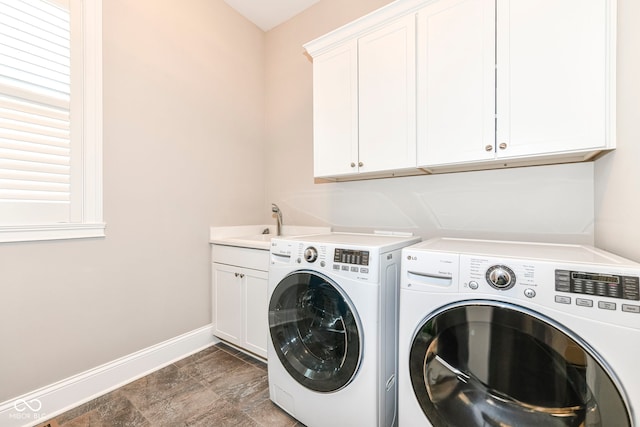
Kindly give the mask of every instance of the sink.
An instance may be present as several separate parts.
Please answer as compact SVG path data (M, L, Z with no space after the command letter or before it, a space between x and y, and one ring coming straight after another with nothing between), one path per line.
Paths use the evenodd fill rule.
M210 243L224 245L265 250L269 250L270 246L270 242L273 237L277 237L274 225L251 225L247 226L211 227L210 232ZM331 231L331 227L284 225L282 228L282 237L327 233ZM266 229L270 230L268 234L261 233Z

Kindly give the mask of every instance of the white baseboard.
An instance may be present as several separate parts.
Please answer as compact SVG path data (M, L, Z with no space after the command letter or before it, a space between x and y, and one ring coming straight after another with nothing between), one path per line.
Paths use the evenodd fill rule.
M66 411L124 385L220 341L212 335L213 328L211 324L139 351L58 382L7 401L0 403L0 427L15 427L32 426L48 420Z

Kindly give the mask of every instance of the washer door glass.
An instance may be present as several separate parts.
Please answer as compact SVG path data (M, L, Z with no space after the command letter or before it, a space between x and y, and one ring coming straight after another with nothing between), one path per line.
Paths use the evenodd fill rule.
M499 303L475 303L471 305L460 304L439 312L424 321L413 340L410 355L410 375L414 393L426 416L434 427L455 426L509 426L528 427L607 426L627 427L631 425L628 411L621 394L606 370L579 341L536 313Z
M275 288L269 304L269 324L271 338L277 355L284 367L294 379L307 388L321 392L330 392L340 389L349 383L357 371L360 362L361 340L355 312L349 300L330 279L316 273L304 271L288 275Z

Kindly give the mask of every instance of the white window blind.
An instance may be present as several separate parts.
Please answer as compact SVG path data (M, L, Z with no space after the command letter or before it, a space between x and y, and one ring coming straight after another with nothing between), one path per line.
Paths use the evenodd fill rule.
M101 153L101 49L100 0L0 0L0 241L31 240L72 237L59 234L59 224L85 225L89 223L101 223L101 171L98 165ZM33 236L24 238L15 235L28 230ZM74 237L88 237L92 235L83 232Z
M70 27L69 10L42 0L0 0L0 127L0 214L3 224L48 223L69 221L70 195Z

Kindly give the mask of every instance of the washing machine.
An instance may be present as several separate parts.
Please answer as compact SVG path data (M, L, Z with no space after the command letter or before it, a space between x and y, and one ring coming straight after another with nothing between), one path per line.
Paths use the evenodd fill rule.
M296 238L273 238L271 244L269 278L269 311L268 374L270 398L276 404L308 427L363 426L393 426L397 424L397 304L399 289L401 248L419 242L420 238L404 235L340 233L330 233Z
M401 276L399 334L399 425L403 427L426 426L474 426L561 427L571 426L627 427L640 425L640 299L639 285L640 265L590 246L453 239L432 239L404 249Z

